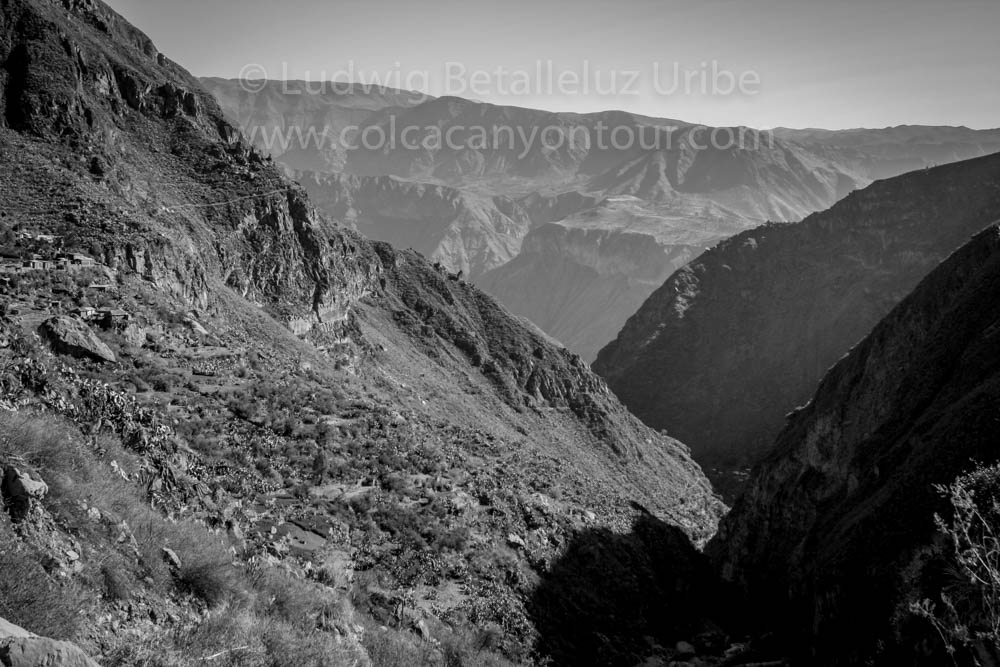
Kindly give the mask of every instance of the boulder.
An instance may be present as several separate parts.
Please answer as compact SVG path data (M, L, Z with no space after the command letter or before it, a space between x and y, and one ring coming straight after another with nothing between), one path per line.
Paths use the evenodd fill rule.
M2 480L0 484L0 494L12 518L15 522L23 519L29 512L32 501L38 501L47 494L48 488L44 481L33 479L29 473L12 466L8 466L4 470Z
M421 619L414 622L414 628L422 640L427 642L432 641L433 637L425 620Z
M147 339L148 334L145 328L133 323L129 323L122 332L123 337L128 344L136 347L140 347L144 345Z
M58 316L46 320L41 326L39 331L50 344L56 352L73 356L79 358L91 359L100 362L116 362L116 357L112 351L93 331L84 321L75 318L64 316Z
M39 637L5 620L0 617L0 665L7 667L98 667L97 663L92 660L77 646L71 643Z

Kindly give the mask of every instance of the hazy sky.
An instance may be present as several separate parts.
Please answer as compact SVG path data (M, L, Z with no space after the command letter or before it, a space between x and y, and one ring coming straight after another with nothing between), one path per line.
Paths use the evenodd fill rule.
M497 103L571 111L618 109L706 124L842 128L916 124L964 125L979 128L1000 126L1000 0L578 0L574 2L514 0L107 0L109 4L153 38L159 49L197 75L281 79L342 80L352 73L355 80L424 89L431 94L453 94Z

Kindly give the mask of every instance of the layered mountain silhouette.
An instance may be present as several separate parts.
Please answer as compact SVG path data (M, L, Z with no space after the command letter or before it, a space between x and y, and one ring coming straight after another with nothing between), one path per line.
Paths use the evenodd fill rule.
M630 409L655 428L663 428L689 443L699 460L713 466L733 467L750 464L767 451L789 411L807 402L823 373L852 347L938 263L990 219L1000 217L1000 154L887 179L853 194L829 210L792 225L766 225L726 240L675 274L649 297L612 343L601 351L595 366Z
M708 549L724 576L745 591L756 617L776 622L804 665L943 664L950 658L932 651L934 629L921 625L908 606L930 595L928 583L936 578L969 619L977 612L962 608L960 576L937 559L934 512L945 512L945 501L933 485L949 485L957 476L997 461L997 401L1000 396L1000 227L993 223L938 266L824 377L809 404L792 414ZM947 169L925 178L954 187L996 161L987 159ZM995 188L1000 182L995 176L979 188ZM981 497L983 512L990 512L988 496ZM914 176L893 182L896 187Z

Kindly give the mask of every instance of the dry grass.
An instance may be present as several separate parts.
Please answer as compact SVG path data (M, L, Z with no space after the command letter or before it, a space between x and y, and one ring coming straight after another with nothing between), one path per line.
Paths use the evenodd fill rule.
M60 420L20 415L2 415L0 419L0 460L21 460L40 473L49 486L46 506L62 523L90 541L107 540L109 526L115 526L116 535L125 530L135 538L143 577L151 577L162 585L171 582L179 589L202 599L211 606L220 604L233 587L235 577L231 553L224 537L212 533L197 523L170 521L148 504L135 486L118 475L111 468L112 461L127 471L138 469L137 462L112 438L103 438L99 444L104 453L103 460L83 444L78 432ZM164 562L162 549L167 547L180 556L182 566L178 573L171 573ZM103 524L95 524L84 516L83 506L99 508L105 518Z
M58 584L41 566L41 556L19 542L4 513L0 518L0 617L21 626L34 633L58 639L74 639L81 629L82 617L80 612L92 604L91 599L77 586L71 583Z
M109 667L131 665L174 667L202 662L229 667L353 667L362 663L359 647L337 637L351 623L352 609L328 589L274 570L265 570L248 575L242 582L245 587L243 596L237 601L229 599L194 628L182 633L167 632L145 637L140 641L123 640L107 653L104 664Z
M51 488L44 506L80 540L103 554L101 562L88 562L79 583L93 589L87 597L78 585L56 585L39 564L44 556L23 546L6 518L0 525L0 615L41 635L72 639L86 619L88 607L101 597L112 602L131 599L138 586L145 586L147 595L191 595L212 609L196 627L181 632L164 629L140 637L124 635L105 655L105 665L179 666L211 658L212 666L226 665L286 667L357 664L357 647L337 637L349 632L353 612L348 603L327 588L277 570L237 567L226 539L197 523L168 520L144 501L136 487L112 470L111 460L127 472L134 472L138 463L114 440L99 441L100 456L71 426L54 419L7 414L0 417L0 461L16 461L37 471ZM175 572L163 561L163 547L172 548L182 563ZM84 507L100 509L101 522L86 517ZM123 530L133 539L117 544Z

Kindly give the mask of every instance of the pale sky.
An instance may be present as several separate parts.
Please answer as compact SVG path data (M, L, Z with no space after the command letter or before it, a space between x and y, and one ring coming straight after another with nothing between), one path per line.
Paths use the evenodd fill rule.
M502 104L581 112L615 109L712 125L729 125L846 128L917 124L1000 128L1000 0L579 0L570 3L535 0L147 0L105 0L152 38L160 50L198 76L323 80L352 79L420 90L434 95L451 94Z

